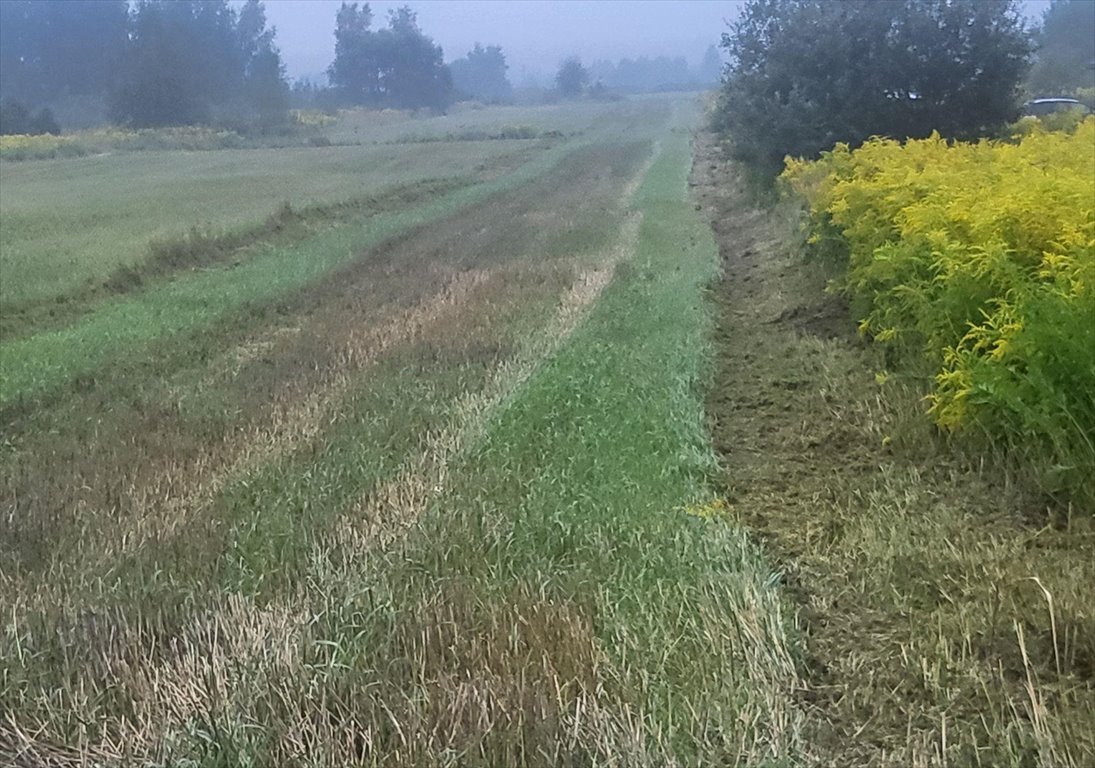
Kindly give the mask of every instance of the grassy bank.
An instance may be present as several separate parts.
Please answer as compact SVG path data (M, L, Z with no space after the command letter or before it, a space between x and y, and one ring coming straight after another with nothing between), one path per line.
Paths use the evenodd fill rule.
M993 457L977 458L933 428L922 412L927 382L899 374L875 376L887 364L883 352L862 342L847 304L825 290L827 275L817 262L803 260L796 209L754 206L747 184L708 141L697 165L708 171L699 186L719 237L725 271L717 292L719 307L715 385L708 398L712 436L724 469L722 478L730 515L758 536L784 572L801 617L807 764L891 766L1087 766L1095 760L1095 679L1092 674L1095 643L1093 532L1089 516L1050 505Z

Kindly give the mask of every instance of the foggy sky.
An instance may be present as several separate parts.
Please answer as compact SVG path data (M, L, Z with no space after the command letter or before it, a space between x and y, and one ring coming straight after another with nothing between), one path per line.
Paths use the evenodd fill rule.
M509 78L518 87L533 77L547 84L562 59L577 54L587 64L594 60L657 55L684 56L694 66L710 44L718 43L727 21L737 17L743 0L400 0L396 2L371 2L376 27L385 25L388 10L406 4L416 10L421 28L444 48L446 62L462 56L477 43L502 45L510 66ZM320 77L333 58L335 16L341 0L265 0L268 21L277 28L277 40L290 77ZM1026 16L1039 19L1050 0L1024 0L1022 6Z

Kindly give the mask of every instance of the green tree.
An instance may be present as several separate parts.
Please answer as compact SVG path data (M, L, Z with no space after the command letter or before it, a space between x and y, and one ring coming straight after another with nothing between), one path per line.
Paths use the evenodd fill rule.
M707 48L699 66L697 73L701 84L708 85L717 84L721 79L723 68L723 62L719 55L717 46L712 45Z
M237 13L225 0L143 0L132 11L129 34L112 101L112 115L121 122L138 127L216 122L235 127L265 126L285 120L288 107L288 90L280 55L273 42L275 30L267 29L264 8L259 0L248 0Z
M445 109L452 101L452 76L443 61L443 51L418 27L416 15L409 7L403 6L390 12L387 29L371 30L373 14L369 5L343 2L336 17L336 57L328 69L328 77L342 103L380 107Z
M1027 81L1027 89L1031 96L1052 96L1075 93L1082 89L1095 89L1095 3L1090 0L1056 0L1044 14L1042 26L1036 38L1037 46L1035 61Z
M375 34L371 29L373 14L368 2L363 4L342 2L336 17L335 44L335 57L328 69L328 79L344 103L362 105L379 103L381 94L379 78L380 57Z
M577 57L569 57L561 65L555 77L556 90L565 98L573 98L581 95L589 81L589 73Z
M858 144L874 134L901 138L926 136L935 130L948 137L971 138L997 133L1018 114L1018 85L1026 70L1030 44L1013 0L895 0L886 3L867 0L750 0L722 44L730 58L715 116L715 126L727 134L733 154L765 172L777 172L785 155L812 156L838 142Z
M284 65L274 42L276 30L268 28L263 4L258 0L248 0L240 10L236 24L236 36L241 58L244 64L242 91L246 104L248 114L262 126L276 125L284 121L288 111L290 94Z
M0 96L33 104L48 103L67 95L103 97L113 81L117 62L126 43L127 3L123 0L55 0L51 2L35 2L27 0L3 0L0 4Z
M449 66L456 92L466 98L471 98L487 103L504 103L512 98L512 86L506 76L508 67L502 49L498 46L490 46L484 47L477 43L474 48L464 57L451 62Z

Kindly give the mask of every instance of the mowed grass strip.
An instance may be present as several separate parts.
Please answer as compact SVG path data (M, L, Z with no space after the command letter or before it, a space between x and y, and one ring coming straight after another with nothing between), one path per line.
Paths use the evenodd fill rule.
M544 174L580 145L574 143L550 149L509 175L474 186L459 189L418 206L370 217L364 221L322 232L297 244L267 249L246 262L226 268L191 273L167 283L104 305L70 327L33 335L0 345L0 412L14 405L33 406L37 397L56 390L76 378L92 376L116 356L137 358L150 343L179 333L200 331L235 311L278 299L361 257L362 253L390 238L431 221L448 216Z
M383 146L123 153L76 159L0 165L0 217L0 267L5 277L0 287L0 303L11 310L64 296L91 282L100 282L119 268L138 267L147 257L149 243L181 238L193 227L216 232L244 229L264 219L285 202L296 208L332 204L379 194L389 189L440 177L475 176L481 166L490 166L527 149L532 142L495 141L414 147Z
M652 170L638 197L643 217L637 254L623 264L587 320L491 423L482 442L453 464L447 479L406 534L380 543L343 531L314 552L308 588L295 600L241 609L249 637L287 638L282 652L237 658L247 675L222 677L215 659L207 663L214 678L234 681L229 696L212 704L199 733L176 731L182 754L260 765L491 766L756 764L794 757L800 720L789 699L797 683L777 581L743 535L723 521L705 486L713 467L702 424L701 396L709 314L702 292L715 270L715 244L684 196L689 154L686 135L676 134Z
M113 361L111 377L10 424L8 453L0 480L0 494L10 510L0 521L0 550L25 567L52 567L56 560L107 559L175 526L181 512L199 508L230 479L311 440L324 412L381 353L411 342L439 311L448 313L472 278L503 265L517 271L515 286L531 280L557 291L566 270L610 241L619 224L619 195L649 152L649 142L631 141L618 144L597 144L572 154L551 172L505 196L414 231L270 308L225 319L206 332L177 336L152 344L138 356Z
M430 756L450 750L470 765L581 765L752 764L794 756L799 719L790 701L796 678L777 581L741 532L724 522L706 487L714 462L705 437L700 400L707 354L709 313L702 292L714 273L716 250L709 230L692 211L684 192L690 150L684 134L671 137L639 193L638 206L644 215L636 258L624 263L589 319L496 422L482 446L453 471L453 485L424 523L422 533L389 559L379 576L395 599L383 650L362 649L371 662L404 656L414 661L384 702L415 730L404 743L395 726L382 730L384 762L430 765Z
M809 746L811 766L1095 766L1095 525L1079 510L1047 509L1047 500L1031 493L1000 457L966 452L969 447L940 434L923 413L926 381L909 375L874 376L888 361L881 349L863 347L846 306L825 290L831 271L802 257L798 208L785 204L758 209L748 181L722 158L716 136L706 135L697 162L697 194L707 204L722 247L725 272L718 287L717 374L708 398L712 439L724 468L724 491L734 517L760 537L785 571L800 614L806 720L803 741Z
M448 255L448 267L483 258L492 268L459 273L461 283L470 275L470 289L457 293L407 340L355 375L342 397L335 387L316 424L300 425L315 432L291 450L227 486L206 509L180 509L192 519L163 519L156 528L157 535L132 546L133 533L107 515L100 530L80 530L75 541L65 540L43 571L1 573L4 616L10 615L0 704L31 739L22 743L36 758L55 757L60 744L76 744L83 754L116 760L119 754L172 754L173 744L205 731L206 695L241 711L244 705L205 687L223 672L221 651L236 643L220 634L265 625L275 616L298 617L327 593L342 534L331 527L347 513L379 511L373 501L399 486L399 470L420 467L418 457L463 425L476 422L481 404L497 400L514 361L544 354L538 340L554 316L569 307L576 277L580 294L591 263L600 264L623 215L615 201L650 149L641 141L596 150L569 163L553 189L521 190L513 205L529 205L530 222L519 226L505 210L454 221L448 233L482 232ZM231 675L242 674L241 684L264 685L265 673L247 674L254 650L276 665L285 659L261 643L232 651ZM352 318L337 295L324 305L332 309L309 334ZM436 233L422 232L404 242L407 254L431 252ZM237 763L215 742L203 764ZM483 229L496 216L509 217L507 231ZM347 291L377 290L365 274ZM195 669L207 660L218 666L211 678ZM287 626L281 642L291 642L300 625ZM369 527L386 523L370 515Z

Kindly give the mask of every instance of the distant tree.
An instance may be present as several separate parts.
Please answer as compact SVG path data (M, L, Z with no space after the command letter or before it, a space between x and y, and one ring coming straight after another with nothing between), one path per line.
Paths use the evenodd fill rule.
M588 72L577 57L570 57L563 62L558 71L555 78L556 89L562 97L571 98L580 96L589 82Z
M1048 96L1074 93L1080 89L1095 89L1095 3L1090 0L1056 0L1045 13L1041 28L1036 37L1037 48L1034 63L1027 81L1027 90L1034 96Z
M718 83L721 79L723 68L723 63L718 51L717 46L711 45L706 50L698 68L697 75L700 83L704 85L710 85Z
M237 44L243 64L242 94L250 115L254 115L260 125L265 126L275 125L284 121L289 107L289 87L284 66L278 50L274 44L275 30L267 27L264 5L258 0L248 0L239 12L236 28Z
M117 62L127 41L127 4L125 0L54 0L50 2L36 2L32 0L1 0L0 5L0 96L33 104L49 103L65 96L103 96L112 85Z
M379 103L381 94L380 83L380 54L376 35L371 29L373 14L368 2L363 4L342 2L336 17L335 44L335 57L328 69L328 79L344 103L361 105Z
M416 15L409 7L403 6L389 12L389 29L379 31L383 56L380 76L385 105L408 109L426 108L438 111L444 110L452 102L453 88L451 73L444 63L443 49L419 29Z
M785 155L812 156L840 141L857 144L870 136L923 137L936 130L946 137L967 138L995 134L1018 114L1018 85L1026 69L1030 45L1013 0L896 0L884 3L867 0L750 0L722 44L731 58L715 115L715 126L727 133L734 155L770 172L778 170Z
M342 2L336 18L336 57L328 69L328 78L342 103L381 107L445 109L452 100L452 80L448 68L443 64L443 50L418 28L416 14L405 5L390 12L387 29L371 30L373 15L369 4L348 3Z
M35 114L20 102L6 100L0 102L0 135L27 134L31 135L48 134L58 135L61 131L50 109L44 108Z
M138 127L216 122L241 127L275 124L287 118L288 89L279 52L273 42L275 30L267 29L263 4L257 0L248 0L237 13L225 0L141 0L131 14L129 36L112 99L112 114L118 121Z
M512 97L512 86L506 76L507 66L504 53L499 46L490 46L484 47L477 43L474 48L465 57L451 62L449 66L455 90L460 95L487 103L501 103L509 101Z

